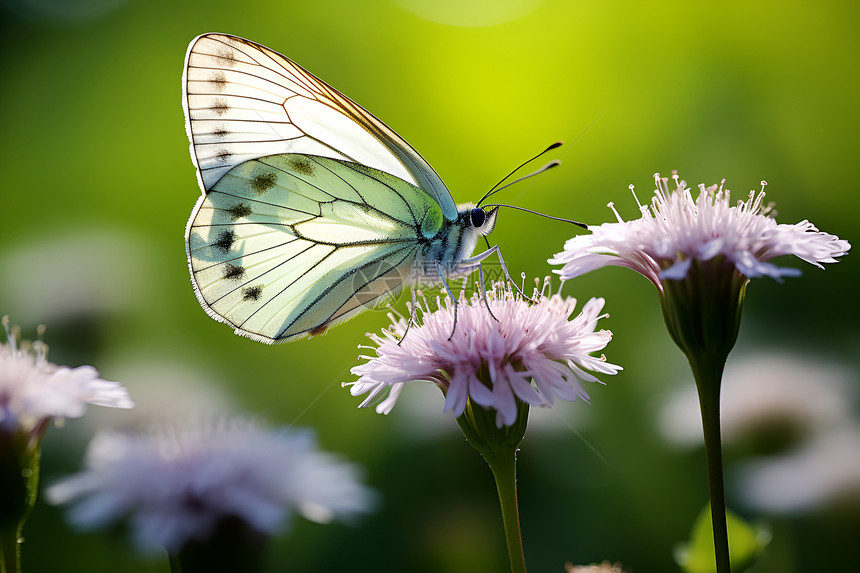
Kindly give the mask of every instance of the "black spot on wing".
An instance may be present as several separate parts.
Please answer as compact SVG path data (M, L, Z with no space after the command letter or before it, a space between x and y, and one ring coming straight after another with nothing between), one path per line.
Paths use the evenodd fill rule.
M214 54L219 64L230 67L234 66L236 62L235 57L235 53L231 47L225 45L218 48L215 54Z
M223 126L218 126L212 133L212 135L217 136L215 137L223 138L227 136L230 132Z
M220 233L217 239L212 245L226 255L230 250L236 239L236 233L232 230L225 230Z
M261 195L271 188L275 186L277 182L277 175L273 172L266 173L254 176L251 182L252 189L259 195Z
M245 287L242 291L243 300L248 301L257 301L261 297L262 293L262 286L254 286L252 287Z
M289 160L290 167L295 171L303 175L313 175L314 171L313 165L306 159L302 157L294 157Z
M241 279L245 274L245 268L239 265L234 265L227 262L223 276L224 279L232 279L236 280Z
M226 87L227 84L226 75L224 72L219 70L215 72L212 76L210 80L212 84L213 89L219 92L223 91Z
M216 158L219 162L223 163L227 163L232 155L230 151L226 149L220 149L216 154Z
M245 217L252 213L252 211L249 205L245 203L240 202L225 211L229 213L232 220L236 220L240 218Z
M219 116L223 115L231 108L227 100L223 98L215 98L212 103L211 109Z

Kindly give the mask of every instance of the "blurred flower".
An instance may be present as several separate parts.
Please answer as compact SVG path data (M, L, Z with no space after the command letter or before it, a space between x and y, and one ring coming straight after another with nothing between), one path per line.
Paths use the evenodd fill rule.
M368 362L351 369L360 378L350 385L352 395L368 394L361 407L376 403L378 412L387 413L391 411L405 383L412 381L428 381L436 383L446 396L444 411L451 411L458 417L462 415L469 399L482 407L496 410L496 427L511 426L517 418L518 400L530 405L552 406L556 398L572 401L589 397L579 382L597 382L586 370L613 375L622 368L590 354L603 349L611 339L611 331L595 331L604 303L604 299L591 299L577 317L569 321L576 305L576 299L535 293L536 304L529 303L511 289L497 283L487 294L491 315L478 292L469 299L461 294L455 317L452 301L446 297L444 307L437 298L437 310L433 311L425 298L416 310L416 321L407 333L407 318L391 316L392 326L381 335L367 334L374 343L375 357L363 356Z
M604 560L601 564L577 565L576 566L569 562L565 564L565 569L566 573L625 573L620 563L611 564L608 560Z
M313 521L326 522L336 518L344 519L369 510L372 494L357 480L357 469L331 455L317 451L309 434L282 430L264 430L247 421L235 419L204 425L156 429L146 434L135 435L105 432L96 436L89 446L85 470L61 480L49 488L47 494L53 503L71 503L70 520L84 529L104 526L129 514L135 540L140 548L147 550L163 546L170 552L177 552L189 543L207 539L225 521L237 518L261 534L270 535L284 528L292 513L296 512Z
M830 363L786 354L761 354L728 363L723 381L721 399L721 432L724 444L751 443L764 447L786 445L815 433L846 423L851 419L852 388L850 387L851 373ZM695 388L685 386L674 391L663 402L658 421L660 432L670 442L684 446L695 446L702 442L702 429Z
M34 342L21 342L19 328L10 326L9 318L5 315L2 320L7 342L0 345L0 559L3 571L19 571L21 530L37 498L42 439L51 421L83 416L86 403L118 408L132 408L133 404L124 388L117 383L100 379L95 368L88 366L69 368L55 365L47 361L48 348L41 339L44 327L39 328L39 339Z
M819 267L824 263L836 262L835 257L845 255L850 248L849 243L833 235L821 232L806 220L794 225L778 224L770 216L771 206L763 206L765 181L757 195L751 190L746 200L731 206L729 189L723 189L723 184L706 187L700 183L698 197L694 200L685 182L673 173L676 189L670 192L667 179L655 174L656 189L649 208L640 204L641 218L625 222L609 203L619 222L589 227L593 234L574 237L566 242L564 250L548 262L565 265L558 272L565 280L608 265L616 265L631 268L646 277L662 292L664 279L684 279L693 261L712 261L713 267L732 267L746 277L770 276L778 280L783 276L797 276L801 271L777 266L767 261L781 255L792 255Z
M857 512L860 506L860 427L848 427L823 433L791 453L774 458L766 458L746 463L738 471L738 482L740 495L751 508L779 514L794 513L827 508L850 508Z
M97 370L91 366L72 368L58 366L47 361L47 345L40 340L31 343L19 341L17 329L10 328L8 317L3 317L3 323L7 337L7 344L0 344L0 431L25 433L38 443L51 419L75 418L83 416L86 404L128 409L134 406L125 388L118 383L99 379Z

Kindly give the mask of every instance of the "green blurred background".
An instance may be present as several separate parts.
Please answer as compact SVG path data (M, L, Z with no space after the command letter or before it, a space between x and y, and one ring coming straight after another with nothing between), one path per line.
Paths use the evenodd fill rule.
M200 310L189 283L183 243L185 223L199 194L184 129L180 81L186 46L199 33L219 31L250 38L289 56L379 116L417 148L445 180L457 202L474 201L511 168L558 138L563 167L505 192L505 201L594 224L613 219L605 204L612 200L626 219L639 215L628 184L646 201L654 173L676 170L692 184L726 181L739 199L765 179L782 223L809 219L825 231L856 241L860 65L860 4L851 1L718 3L522 0L422 2L418 0L328 1L0 0L2 227L0 231L0 308L31 337L44 321L54 363L95 365L105 378L125 383L141 407L135 412L88 411L87 417L48 431L43 460L43 484L79 468L86 443L99 427L142 424L152 413L230 411L315 429L322 446L366 467L366 481L382 495L378 511L355 524L322 526L298 520L270 545L270 571L503 571L507 567L501 523L490 472L463 440L435 388L409 390L389 417L356 408L359 401L342 388L367 333L387 324L384 312L373 311L312 340L270 347L235 336ZM692 384L685 362L666 334L652 285L627 270L609 269L568 283L564 291L582 300L603 295L615 337L605 354L625 372L589 389L593 404L577 403L534 419L520 455L519 489L526 556L531 572L562 572L564 562L621 561L636 572L676 571L671 549L685 538L707 498L702 450L673 448L656 431L667 391ZM860 356L857 316L860 273L852 255L823 272L795 260L781 262L804 269L804 277L779 283L759 278L749 287L742 333L732 361L777 350L840 367L856 385ZM82 534L68 527L61 511L40 501L25 530L24 571L167 571L166 558L137 556L122 529ZM790 516L766 516L743 506L730 486L729 503L747 518L768 519L775 536L760 572L854 570L860 511L825 508ZM512 211L502 213L492 239L502 247L511 272L543 277L572 228Z

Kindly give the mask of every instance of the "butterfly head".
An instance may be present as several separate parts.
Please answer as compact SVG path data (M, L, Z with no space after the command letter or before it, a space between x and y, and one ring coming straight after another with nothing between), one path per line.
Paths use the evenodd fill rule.
M468 223L475 231L480 236L485 236L492 232L495 226L498 207L494 207L490 209L486 209L481 207L472 207L467 210Z

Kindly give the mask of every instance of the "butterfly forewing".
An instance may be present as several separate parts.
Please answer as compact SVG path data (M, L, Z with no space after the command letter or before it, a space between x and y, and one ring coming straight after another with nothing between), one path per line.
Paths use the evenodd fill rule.
M265 342L282 341L316 332L383 301L387 294L398 291L413 271L422 239L440 232L444 219L439 204L425 191L379 170L329 158L294 154L283 154L250 160L233 167L200 199L187 231L189 262L199 301L214 318L231 324L237 332Z
M188 133L203 192L209 191L228 172L240 163L266 156L288 153L312 155L354 162L389 174L423 189L435 200L446 220L453 221L457 216L457 209L445 185L423 158L407 143L377 118L287 58L251 41L223 34L206 34L192 41L187 55L185 75L183 80Z

